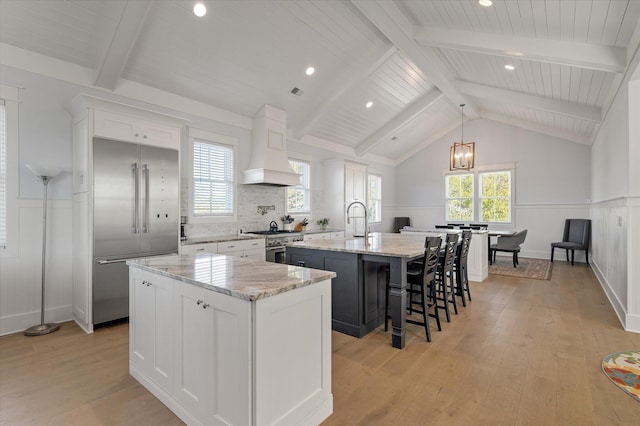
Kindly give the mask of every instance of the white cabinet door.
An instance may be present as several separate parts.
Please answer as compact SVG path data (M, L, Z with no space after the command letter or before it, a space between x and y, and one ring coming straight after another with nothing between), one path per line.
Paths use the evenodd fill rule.
M203 289L193 285L175 282L174 291L175 304L174 309L174 318L176 330L175 341L175 397L184 407L204 424L212 425L241 424L250 424L251 416L251 311L249 302Z
M172 341L173 327L171 317L168 313L172 311L173 299L173 281L168 278L134 269L130 281L130 360L149 377L169 393L171 389L173 378L173 346Z
M245 250L242 257L253 260L260 261L266 261L266 253L264 248L259 249Z
M123 115L100 110L94 110L94 135L107 138L162 147L173 148L179 148L179 139L180 133L179 128L165 124L157 123Z

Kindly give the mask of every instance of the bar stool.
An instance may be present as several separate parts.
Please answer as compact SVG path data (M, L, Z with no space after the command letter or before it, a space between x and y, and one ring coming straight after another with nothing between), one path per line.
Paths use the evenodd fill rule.
M445 246L441 252L439 258L438 266L436 270L436 284L437 288L436 301L442 302L442 305L438 305L438 308L443 308L445 311L447 322L451 322L449 304L453 305L455 314L458 314L457 303L455 297L455 291L453 275L454 265L458 235L457 233L448 233L445 242Z
M439 257L438 255L441 242L441 237L426 237L425 246L425 254L423 260L422 266L416 269L409 269L407 272L408 292L408 306L410 313L414 312L422 315L422 322L406 318L406 322L424 326L427 341L431 343L431 334L429 324L429 317L435 318L439 332L442 331L436 299L436 289L435 276ZM415 304L420 308L414 308ZM433 309L433 313L429 312Z
M457 248L457 252L454 264L454 271L456 275L457 295L461 297L462 304L466 308L465 290L467 294L470 302L471 300L470 290L469 286L467 264L467 260L472 234L471 230L464 230L461 237L461 241Z

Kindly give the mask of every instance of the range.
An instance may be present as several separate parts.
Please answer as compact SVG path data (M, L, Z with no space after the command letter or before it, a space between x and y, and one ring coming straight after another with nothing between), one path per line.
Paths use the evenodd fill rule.
M257 231L247 232L247 234L264 236L266 240L265 242L266 252L266 261L278 263L286 263L286 253L285 248L286 244L303 240L302 234L296 231L283 230L279 230L276 223L272 221L268 231Z

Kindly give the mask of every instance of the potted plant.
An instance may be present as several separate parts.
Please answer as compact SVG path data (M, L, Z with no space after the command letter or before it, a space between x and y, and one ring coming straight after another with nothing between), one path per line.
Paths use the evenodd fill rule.
M325 230L330 221L330 218L321 218L323 219L319 219L316 221L317 225L321 226L321 230Z
M283 223L284 226L283 227L284 230L290 230L290 224L295 220L289 215L285 215L280 218Z

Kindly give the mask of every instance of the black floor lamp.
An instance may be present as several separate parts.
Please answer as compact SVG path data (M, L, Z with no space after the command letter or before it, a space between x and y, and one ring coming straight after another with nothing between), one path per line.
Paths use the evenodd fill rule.
M41 324L30 327L23 332L27 336L35 336L48 334L54 332L59 329L59 324L53 323L45 323L44 317L45 315L45 276L46 254L46 236L47 214L47 203L48 195L47 190L49 182L63 170L55 167L50 167L27 165L25 166L34 173L43 184L44 189L43 202L43 227L42 250L41 292Z

